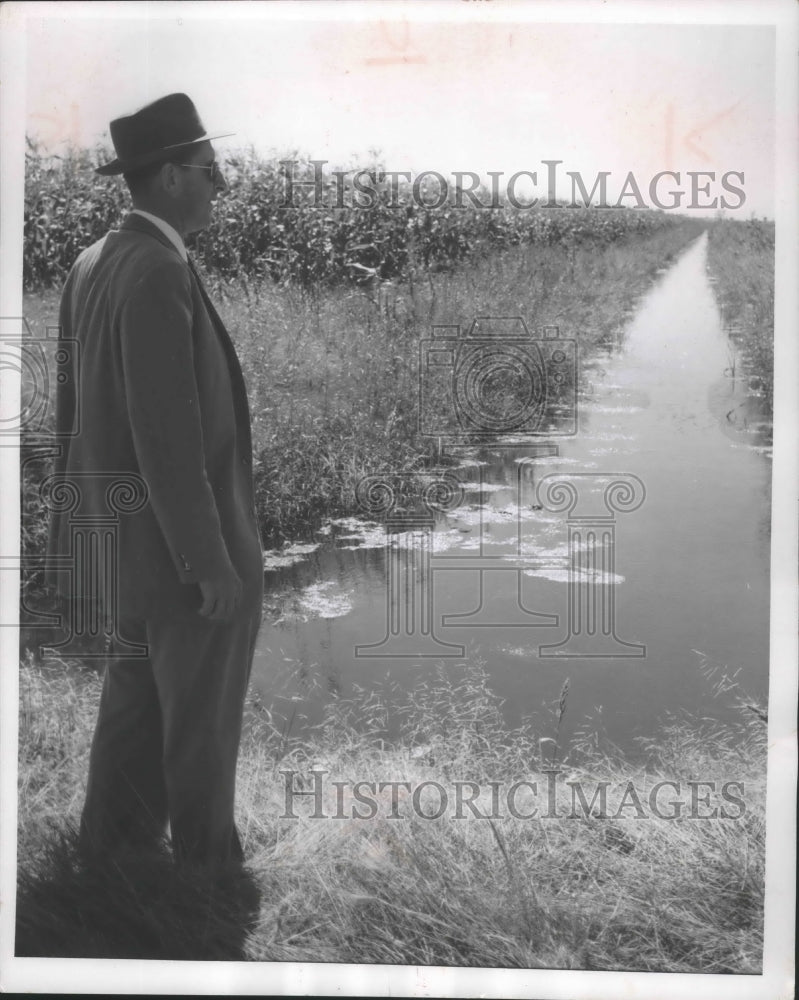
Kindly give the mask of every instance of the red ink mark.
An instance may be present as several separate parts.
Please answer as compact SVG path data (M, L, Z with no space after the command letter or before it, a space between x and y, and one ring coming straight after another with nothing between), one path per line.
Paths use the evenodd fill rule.
M46 124L44 128L39 127L36 134L40 142L47 148L51 148L59 143L66 142L72 145L80 145L80 116L77 104L73 101L69 107L69 115L60 113L33 112L29 118Z
M666 107L665 126L665 162L668 170L673 170L673 143L674 121L674 110L673 106L670 102Z
M740 103L739 101L708 119L700 125L690 131L683 139L683 144L698 156L698 157L706 162L712 162L710 156L700 147L693 140L702 138L703 132L720 121L730 116Z
M683 135L680 141L681 147L691 152L694 156L707 163L713 163L712 158L707 151L698 144L698 140L702 140L707 131L718 123L732 114L741 102L739 101L707 119ZM669 103L666 108L665 117L665 158L667 170L673 169L674 163L674 150L675 116L673 104Z
M385 55L368 57L364 60L367 65L394 65L423 64L427 61L424 56L410 52L410 31L409 24L404 21L398 25L391 24L391 31L387 22L379 21L380 32L383 37L382 41L388 43L388 48L397 53L396 55ZM396 30L398 26L400 30L398 34Z

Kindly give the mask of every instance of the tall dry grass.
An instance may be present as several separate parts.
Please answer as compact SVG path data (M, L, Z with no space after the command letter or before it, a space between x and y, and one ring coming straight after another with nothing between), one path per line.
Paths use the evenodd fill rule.
M442 668L408 696L406 726L398 743L384 742L379 699L363 692L348 702L334 700L316 731L288 742L254 701L239 761L237 815L260 904L243 924L226 897L212 898L197 885L178 879L163 856L130 861L112 883L90 880L76 864L68 829L77 823L98 686L96 678L28 660L22 666L18 944L26 953L129 957L240 958L258 961L356 962L500 967L757 973L761 964L764 874L765 726L760 716L747 711L736 722L712 725L693 719L672 720L643 748L644 758L634 764L610 747L557 746L556 818L546 818L547 767L552 753L539 747L543 733L528 726L508 731L482 665L453 673ZM619 791L631 784L643 804L658 780L677 781L687 802L687 781L743 782L744 813L728 818L663 818L620 805ZM538 818L514 818L503 805L496 819L456 818L452 803L456 782L513 782L521 779L539 782L539 797L523 787L516 800L517 810L526 815L537 801ZM390 785L380 793L377 783L434 781L449 792L450 809L438 820L421 818L400 789L396 819L391 818ZM350 792L343 798L345 819L333 819L340 806L334 782L374 781L378 811L372 819L352 818ZM567 782L581 780L588 800L602 780L616 788L604 819L582 806ZM322 818L313 819L314 796L286 796L287 780L295 790L321 784ZM554 739L569 696L565 688L545 736ZM420 798L420 809L433 813L440 801L436 793ZM478 807L490 817L490 791L484 788Z
M774 279L775 227L773 222L758 221L716 220L709 229L708 266L724 326L740 353L744 376L752 395L760 398L763 419L772 420L774 379Z

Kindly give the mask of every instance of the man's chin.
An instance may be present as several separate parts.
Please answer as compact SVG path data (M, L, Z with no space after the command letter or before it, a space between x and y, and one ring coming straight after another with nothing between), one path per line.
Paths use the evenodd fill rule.
M186 236L189 236L206 229L210 224L212 216L210 212L205 220L196 222L191 225L191 227L186 230Z

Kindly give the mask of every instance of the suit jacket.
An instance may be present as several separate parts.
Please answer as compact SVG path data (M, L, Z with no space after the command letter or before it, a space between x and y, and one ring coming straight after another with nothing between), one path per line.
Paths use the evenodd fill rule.
M250 614L260 607L263 583L262 552L254 505L250 414L242 372L229 335L194 272L160 230L141 216L129 215L121 226L81 253L67 279L61 300L59 336L79 341L74 367L58 391L55 417L62 450L56 462L56 481L66 479L73 489L71 505L51 503L48 579L64 597L90 597L85 571L58 571L54 557L75 559L74 524L109 524L109 484L117 480L112 516L118 572L115 598L105 581L106 600L118 600L119 613L147 617L195 613L201 602L199 581L216 577L232 565L244 584L241 614ZM147 488L144 502L130 496L130 476L140 476Z

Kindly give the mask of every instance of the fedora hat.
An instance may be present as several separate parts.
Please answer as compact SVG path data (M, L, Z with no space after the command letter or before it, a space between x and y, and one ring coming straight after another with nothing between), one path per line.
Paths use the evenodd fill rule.
M110 121L110 132L117 158L96 168L96 173L103 175L115 175L168 160L174 150L200 142L228 136L234 133L220 133L213 135L207 133L191 100L186 94L176 93L165 96L129 115Z

